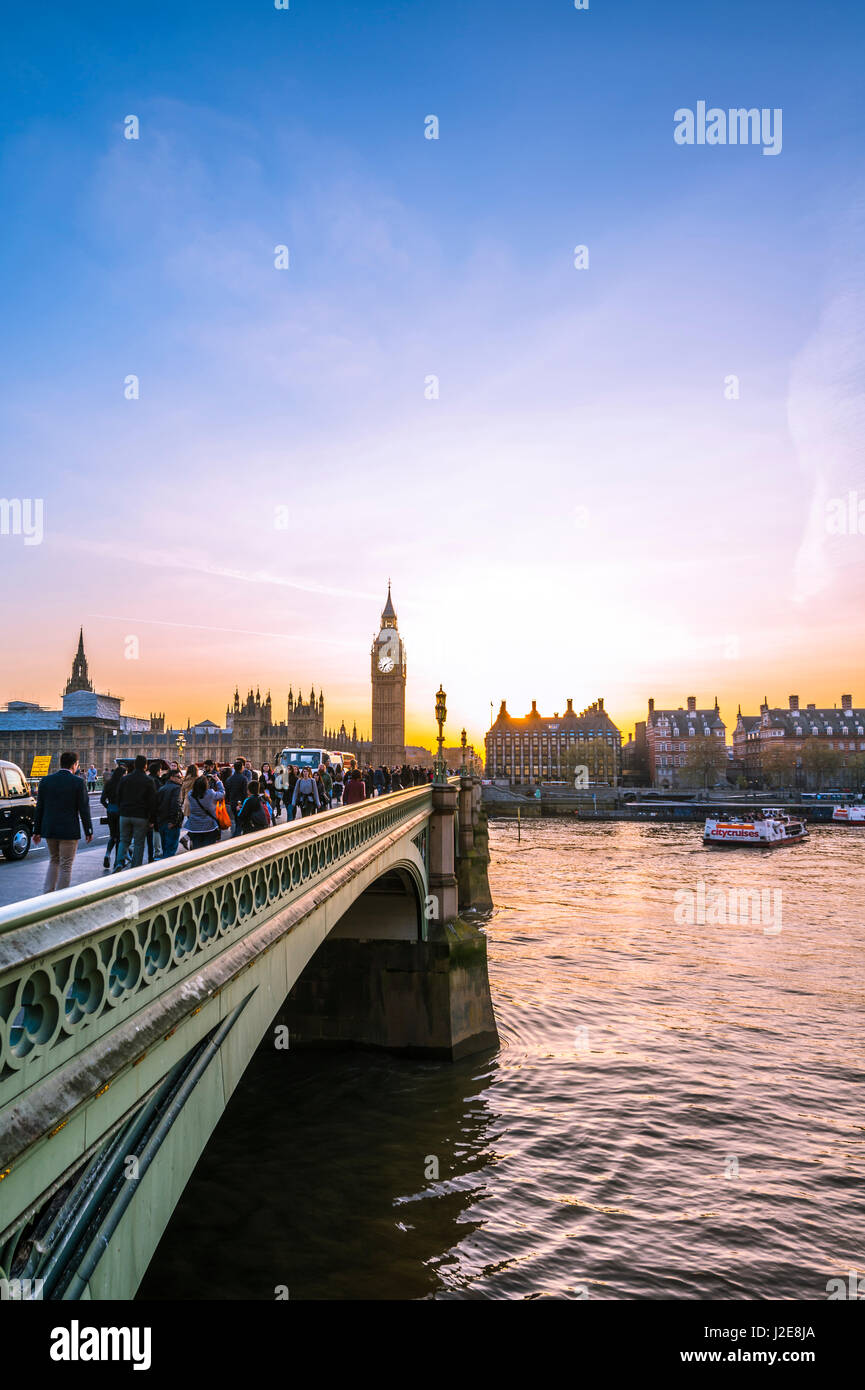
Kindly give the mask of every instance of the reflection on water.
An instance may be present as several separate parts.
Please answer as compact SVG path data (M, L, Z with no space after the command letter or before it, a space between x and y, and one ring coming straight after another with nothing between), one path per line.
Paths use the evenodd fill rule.
M513 822L491 823L493 913L488 925L491 982L502 1043L501 1052L453 1065L403 1060L372 1053L282 1053L264 1047L255 1058L192 1178L141 1287L141 1297L273 1299L276 1286L287 1286L291 1298L825 1298L827 1280L864 1266L862 983L865 940L860 893L865 829L818 827L807 844L773 851L703 849L697 827L549 821L524 825L519 844ZM780 890L781 932L758 920L676 922L676 891L712 887Z

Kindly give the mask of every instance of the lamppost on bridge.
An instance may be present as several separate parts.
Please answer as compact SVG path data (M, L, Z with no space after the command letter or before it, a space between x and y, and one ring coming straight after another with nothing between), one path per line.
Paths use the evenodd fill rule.
M183 734L179 734L175 741L178 752L178 761L182 766L186 741Z
M446 700L446 695L441 684L436 696L435 714L438 726L438 752L434 774L434 781L441 784L446 782L446 769L443 754L443 727L447 717Z
M465 776L469 775L468 769L466 764L467 748L467 741L466 728L461 729L461 765L460 772L461 776Z

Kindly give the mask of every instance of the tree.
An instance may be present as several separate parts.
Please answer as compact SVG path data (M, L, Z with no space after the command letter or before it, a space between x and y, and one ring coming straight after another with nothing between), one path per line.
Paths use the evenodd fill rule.
M782 739L771 743L761 751L761 772L764 783L767 787L778 788L791 786L795 780L796 757L794 751Z
M699 735L689 739L684 765L679 771L680 777L691 785L701 786L705 789L713 785L726 770L728 762L725 743L722 739L712 735Z
M813 782L817 790L822 790L825 784L836 779L841 767L841 755L820 739L814 737L804 745L801 758L803 771L809 781Z
M857 791L861 790L865 781L865 754L859 752L846 754L844 758L846 773L845 786Z

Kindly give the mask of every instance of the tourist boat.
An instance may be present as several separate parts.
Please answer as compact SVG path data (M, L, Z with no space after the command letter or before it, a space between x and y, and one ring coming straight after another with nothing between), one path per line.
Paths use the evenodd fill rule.
M803 841L808 838L808 830L803 820L789 816L779 808L765 807L750 820L738 817L708 818L705 823L703 841L705 845L775 847Z
M850 805L846 806L836 806L833 811L832 819L834 823L849 824L865 824L865 805Z

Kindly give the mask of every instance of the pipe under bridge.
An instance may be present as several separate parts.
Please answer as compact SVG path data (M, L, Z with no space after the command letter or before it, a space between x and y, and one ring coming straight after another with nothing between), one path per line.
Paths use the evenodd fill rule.
M485 934L459 918L460 909L489 906L487 832L478 778L464 777L381 797L23 902L0 912L0 1295L65 1300L133 1297L189 1176L257 1047L267 1038L276 1046L373 1045L451 1060L498 1043L487 978Z

